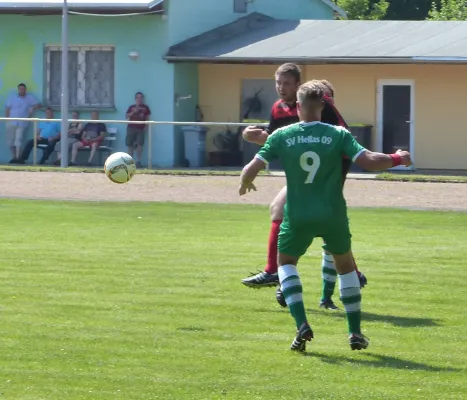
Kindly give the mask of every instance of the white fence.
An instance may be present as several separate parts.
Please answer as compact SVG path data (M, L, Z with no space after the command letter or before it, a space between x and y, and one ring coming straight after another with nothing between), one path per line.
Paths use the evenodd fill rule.
M75 123L79 122L83 123L88 122L98 122L106 124L139 124L148 125L147 136L148 134L147 149L148 170L152 168L152 140L153 126L162 125L185 126L203 126L244 127L252 125L262 126L266 127L268 124L262 124L223 122L191 122L169 121L139 121L117 120L99 120L81 119L77 120L73 119L69 119L66 121ZM49 122L61 122L61 119L29 118L12 118L0 117L0 121L24 121L33 122L33 138L34 142L33 153L33 164L36 165L37 161L37 135L36 135L38 123L42 121ZM62 133L62 137L68 137Z

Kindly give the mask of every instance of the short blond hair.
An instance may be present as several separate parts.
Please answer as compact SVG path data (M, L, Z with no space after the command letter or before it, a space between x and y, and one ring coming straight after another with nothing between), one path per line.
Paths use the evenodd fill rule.
M312 80L305 83L300 86L297 92L297 99L300 105L305 106L317 105L321 104L324 94L325 96L326 87L321 81L317 80Z

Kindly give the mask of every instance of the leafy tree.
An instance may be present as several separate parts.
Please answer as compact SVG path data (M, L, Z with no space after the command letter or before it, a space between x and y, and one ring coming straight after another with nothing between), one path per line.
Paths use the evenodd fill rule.
M425 20L432 6L433 0L390 0L389 3L390 3L385 17L383 18L386 20ZM439 4L439 0L436 0L436 3Z
M370 0L337 0L336 4L347 12L348 20L381 20L386 14L389 5L388 1L384 0L378 0L374 1Z
M434 1L428 15L427 20L450 21L458 21L467 20L467 4L465 1L447 0L441 0L438 6Z
M456 21L467 20L467 0L334 0L337 4L347 12L348 19L353 20L425 20Z

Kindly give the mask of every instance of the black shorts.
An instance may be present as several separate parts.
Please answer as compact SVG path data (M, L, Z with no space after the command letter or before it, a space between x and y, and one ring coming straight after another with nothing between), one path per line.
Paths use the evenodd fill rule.
M346 178L352 164L352 160L345 158L343 158L342 161L342 179L343 185L344 185Z

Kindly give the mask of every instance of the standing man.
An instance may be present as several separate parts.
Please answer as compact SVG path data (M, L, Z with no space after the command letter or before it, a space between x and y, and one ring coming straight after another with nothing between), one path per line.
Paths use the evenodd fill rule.
M275 73L276 83L276 89L280 98L273 106L269 125L266 130L252 126L245 129L243 133L244 139L262 146L266 141L269 135L279 128L298 122L298 117L296 101L296 95L301 79L301 72L298 66L294 64L288 63L280 66ZM244 285L255 288L275 286L279 283L277 259L277 250L278 236L283 217L283 212L288 188L284 187L270 205L272 223L269 237L267 263L265 270L241 280ZM322 265L323 289L319 307L335 310L337 307L332 300L336 282L337 274L330 255L323 252ZM328 97L325 98L322 113L322 122L347 127L347 125L333 103L334 88L329 82L324 80L320 83L325 86ZM343 157L342 164L342 174L344 182L351 163ZM276 299L281 306L286 306L283 296L279 287L276 294ZM356 269L362 288L367 282L366 277Z
M373 153L362 147L345 128L322 123L321 116L325 104L323 85L318 81L309 81L298 89L298 111L300 122L277 130L269 136L265 144L255 157L242 171L239 194L244 195L247 191L256 190L253 181L266 164L276 159L280 159L285 171L288 189L283 221L281 225L278 243L279 253L279 268L278 272L281 288L290 312L296 323L297 333L290 350L305 351L306 342L312 340L314 335L307 317L302 295L303 289L297 266L300 257L304 255L315 237L322 237L325 243L324 247L332 256L339 277L340 287L340 298L344 306L348 323L349 343L352 350L366 349L370 343L361 330L361 289L351 250L351 239L346 204L342 189L342 177L341 168L343 155L367 170L383 170L399 165L410 165L411 161L409 152L399 150L394 154Z
M25 83L20 83L17 87L18 93L8 97L5 108L5 116L8 118L29 118L33 116L34 111L40 107L39 101L31 94L27 93L27 89ZM20 154L23 141L24 132L28 126L28 121L6 121L6 136L8 145L10 148L12 156L10 163L15 163L20 158Z
M141 168L142 149L144 144L144 137L147 124L128 124L127 127L126 144L128 148L128 154L133 157L134 151L136 149L136 167ZM148 121L150 118L151 112L148 106L144 104L144 96L141 92L137 92L135 96L135 103L129 107L126 114L126 118L130 121Z

